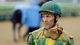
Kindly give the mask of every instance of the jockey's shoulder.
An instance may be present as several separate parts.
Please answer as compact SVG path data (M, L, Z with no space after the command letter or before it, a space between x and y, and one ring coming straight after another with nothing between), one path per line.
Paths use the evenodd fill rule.
M44 28L45 27L42 27L32 32L29 33L33 35L41 33Z
M73 40L73 36L72 36L68 33L64 31L63 30L63 34L62 35L68 39L71 40Z

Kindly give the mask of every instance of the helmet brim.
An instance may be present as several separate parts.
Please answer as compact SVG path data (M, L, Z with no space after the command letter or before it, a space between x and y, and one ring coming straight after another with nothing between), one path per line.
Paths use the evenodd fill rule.
M50 10L46 11L39 11L40 14L49 13L53 14L54 15L59 15L57 16L61 17L61 13L59 13L59 14L52 11L48 11Z

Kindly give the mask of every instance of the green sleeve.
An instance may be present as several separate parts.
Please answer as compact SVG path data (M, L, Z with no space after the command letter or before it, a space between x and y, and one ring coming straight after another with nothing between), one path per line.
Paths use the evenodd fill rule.
M67 42L67 45L74 45L74 41L73 38L69 38L71 39Z
M30 33L28 36L27 41L27 45L35 45L33 35Z

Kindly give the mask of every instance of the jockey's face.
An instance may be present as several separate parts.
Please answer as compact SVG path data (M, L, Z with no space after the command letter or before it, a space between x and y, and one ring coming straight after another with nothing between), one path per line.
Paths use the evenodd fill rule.
M48 29L54 25L54 15L49 13L44 13L46 14L42 14L42 20L44 24L46 29Z

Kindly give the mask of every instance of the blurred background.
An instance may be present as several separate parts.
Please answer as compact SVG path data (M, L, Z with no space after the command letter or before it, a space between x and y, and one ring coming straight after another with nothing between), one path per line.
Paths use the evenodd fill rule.
M60 19L60 23L63 27L65 31L69 33L69 34L73 36L75 43L75 45L80 45L79 40L80 42L80 0L54 0L61 6L62 10L62 18ZM10 21L12 15L16 5L19 4L23 4L27 6L27 3L31 2L28 0L0 0L0 45L24 45L23 42L15 43L13 42L12 37L12 32L11 27L12 29L11 25L12 25ZM24 32L25 28L24 26L22 29L22 34ZM37 1L38 1L39 0L37 0Z

